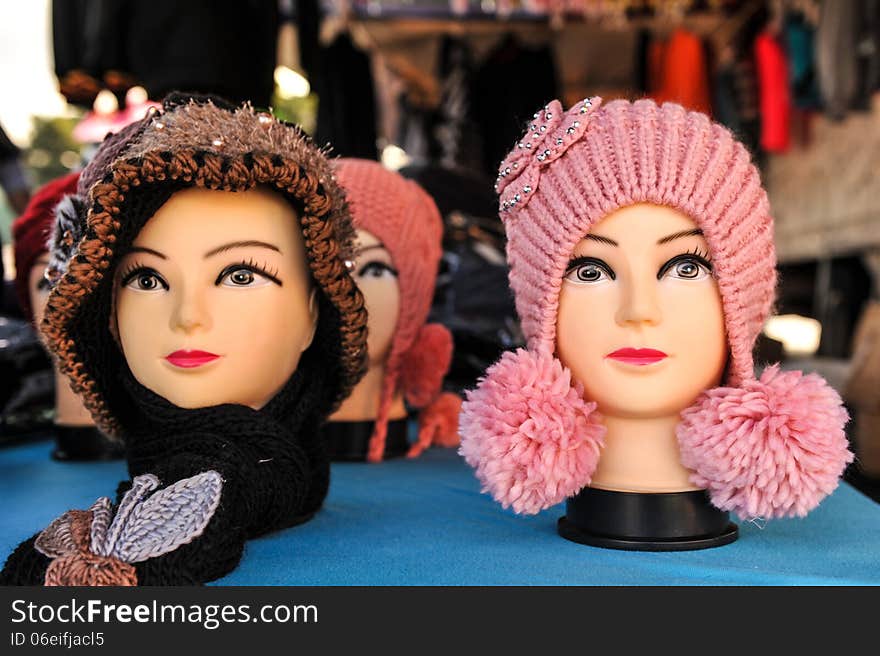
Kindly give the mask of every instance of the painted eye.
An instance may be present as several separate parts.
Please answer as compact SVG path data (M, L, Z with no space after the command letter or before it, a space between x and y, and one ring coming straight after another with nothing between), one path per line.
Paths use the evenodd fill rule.
M124 282L124 286L135 291L148 292L156 292L169 289L167 284L155 271L144 269L142 270L133 272L127 276Z
M381 261L370 261L361 268L356 275L360 278L370 278L374 279L391 278L398 278L398 273L393 267L386 263Z
M565 280L578 284L593 284L613 280L614 276L609 269L598 262L589 261L578 263L574 263L570 265L564 277Z
M259 287L271 283L270 279L263 275L254 271L251 268L239 267L227 271L221 277L220 282L223 286L232 287Z
M684 258L670 264L665 272L663 277L667 277L684 280L699 280L707 278L711 275L711 270L702 262L695 258Z

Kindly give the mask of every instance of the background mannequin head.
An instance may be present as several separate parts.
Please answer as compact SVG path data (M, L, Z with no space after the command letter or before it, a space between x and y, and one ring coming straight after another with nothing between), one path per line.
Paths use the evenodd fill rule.
M434 201L420 186L375 162L355 159L342 159L335 162L336 174L349 202L358 236L358 254L353 263L353 271L366 296L370 318L370 371L332 420L341 421L375 420L375 428L369 444L368 460L382 460L388 420L406 417L404 399L413 407L422 409L419 423L424 429L429 423L433 428L420 432L419 442L408 451L410 456L416 455L432 442L457 442L457 417L459 401L441 394L442 382L451 360L451 335L443 326L427 323L441 254L442 220Z
M371 369L378 367L384 369L390 352L400 311L400 288L398 280L399 274L390 253L380 239L365 229L358 229L354 260L353 275L364 297L368 315L368 356Z
M63 200L76 192L80 172L74 172L49 182L34 194L25 211L14 223L13 229L16 264L16 287L22 309L34 327L38 327L42 320L51 285L48 274L50 263L50 243L56 220L56 209ZM88 427L94 425L91 417L84 407L82 401L71 389L68 380L56 371L55 382L55 424L62 426Z
M19 303L27 319L37 326L42 315L42 307L38 308L37 298L42 298L43 305L49 290L49 284L40 282L49 261L49 242L55 220L55 208L66 195L76 193L79 176L78 171L49 182L34 194L24 212L13 224L12 229L15 254L16 272L15 282Z

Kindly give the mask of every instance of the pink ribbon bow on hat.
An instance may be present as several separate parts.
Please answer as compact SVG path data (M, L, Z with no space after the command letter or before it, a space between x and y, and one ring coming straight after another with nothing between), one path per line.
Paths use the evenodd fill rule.
M587 129L589 116L602 102L602 98L594 97L579 102L566 113L558 100L554 100L534 115L525 135L501 164L494 189L500 194L500 211L502 220L511 209L524 207L538 188L542 170L561 155L573 144L578 141Z

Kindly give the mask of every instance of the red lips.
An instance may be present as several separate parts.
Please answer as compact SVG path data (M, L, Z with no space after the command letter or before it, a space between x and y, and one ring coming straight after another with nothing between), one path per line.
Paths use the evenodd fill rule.
M199 350L178 350L164 357L169 363L177 367L184 368L195 368L211 362L222 356Z
M668 357L666 353L655 349L645 348L641 349L633 348L622 348L606 355L606 357L628 364L642 366L652 364L660 361Z

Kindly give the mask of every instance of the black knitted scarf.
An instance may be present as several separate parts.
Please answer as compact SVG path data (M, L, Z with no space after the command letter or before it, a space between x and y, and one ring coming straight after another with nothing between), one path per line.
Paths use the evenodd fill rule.
M329 486L329 457L319 436L320 408L327 402L319 397L322 386L313 384L321 370L311 353L281 391L260 411L233 404L184 411L140 385L125 366L121 380L137 408L137 419L128 439L127 463L131 477L152 472L164 483L171 483L211 469L220 473L224 480L220 505L204 533L196 540L172 552L136 565L140 585L161 585L204 582L222 576L236 567L246 539L306 521L319 509ZM119 499L131 485L127 481L118 490Z
M329 458L319 427L332 408L337 389L340 364L339 313L318 288L318 324L313 342L303 354L297 370L279 393L260 411L232 404L190 410L179 408L136 382L108 329L111 285L100 287L83 306L78 329L91 361L102 363L95 373L97 383L125 429L126 456L130 475L155 474L164 486L209 470L217 471L224 479L220 503L204 532L197 539L163 555L135 564L139 585L193 585L219 578L238 566L246 539L307 521L320 508L329 486ZM42 585L49 559L33 547L36 535L20 545L8 559L0 575L0 585ZM176 188L166 184L154 193L140 197L150 205L137 214L150 217ZM121 252L126 249L139 229L136 223L123 232ZM131 486L131 480L118 485L116 503Z
M109 562L109 579L86 578L90 581L121 581L143 585L199 584L221 577L237 566L247 539L308 520L320 507L329 487L329 459L319 428L353 373L347 370L351 338L338 309L324 294L335 293L317 284L318 320L314 341L303 354L296 371L273 399L260 411L232 404L190 410L178 408L136 382L110 329L113 304L113 273L147 221L177 191L196 183L189 177L146 171L126 189L114 209L121 221L110 236L101 236L102 223L88 224L84 206L78 208L86 244L100 241L110 255L86 296L78 299L74 316L64 316L63 336L77 345L72 376L82 369L89 393L97 397L125 441L129 475L138 482L126 481L117 486L116 504L137 498L145 480L151 490L165 487L165 499L182 499L184 511L171 517L187 517L188 503L204 510L196 527L171 536L160 549L149 548L151 537L163 537L155 520L131 539L147 546L133 556L109 551L117 546L118 533L108 543L99 540L110 509L99 503L88 513L67 513L45 530L37 550L34 537L20 545L8 559L0 575L0 584L43 585L51 563L49 582L80 580L62 567L73 565L92 576ZM96 175L90 189L113 180L110 160L122 155L112 137L85 171ZM180 492L194 480L213 480L210 502L200 506L196 498ZM290 202L300 218L304 215L303 200L270 185ZM216 157L197 152L192 159L199 166L217 165ZM100 216L104 209L96 192L88 216ZM322 271L321 260L326 253L309 253L316 275ZM89 263L85 253L72 254L70 262ZM135 513L120 512L120 526ZM197 477L206 471L218 472L219 476ZM174 153L162 151L162 159L168 162ZM233 110L214 98L215 106ZM139 134L131 133L124 138L136 141ZM183 522L177 522L168 530L178 530ZM325 240L306 249L326 246Z
M130 419L126 443L129 475L155 474L164 486L209 470L218 471L224 480L220 504L203 534L172 552L135 564L139 585L193 585L219 578L238 566L246 539L306 521L319 509L329 487L329 458L318 430L327 403L319 383L323 371L317 356L321 349L312 347L305 352L299 367L281 391L261 410L230 404L192 410L180 409L139 384L123 362L120 368L121 385L136 410ZM35 536L24 543L9 557L0 578L0 583L8 585L41 585L49 560L33 548ZM117 488L117 503L132 484L126 480Z

